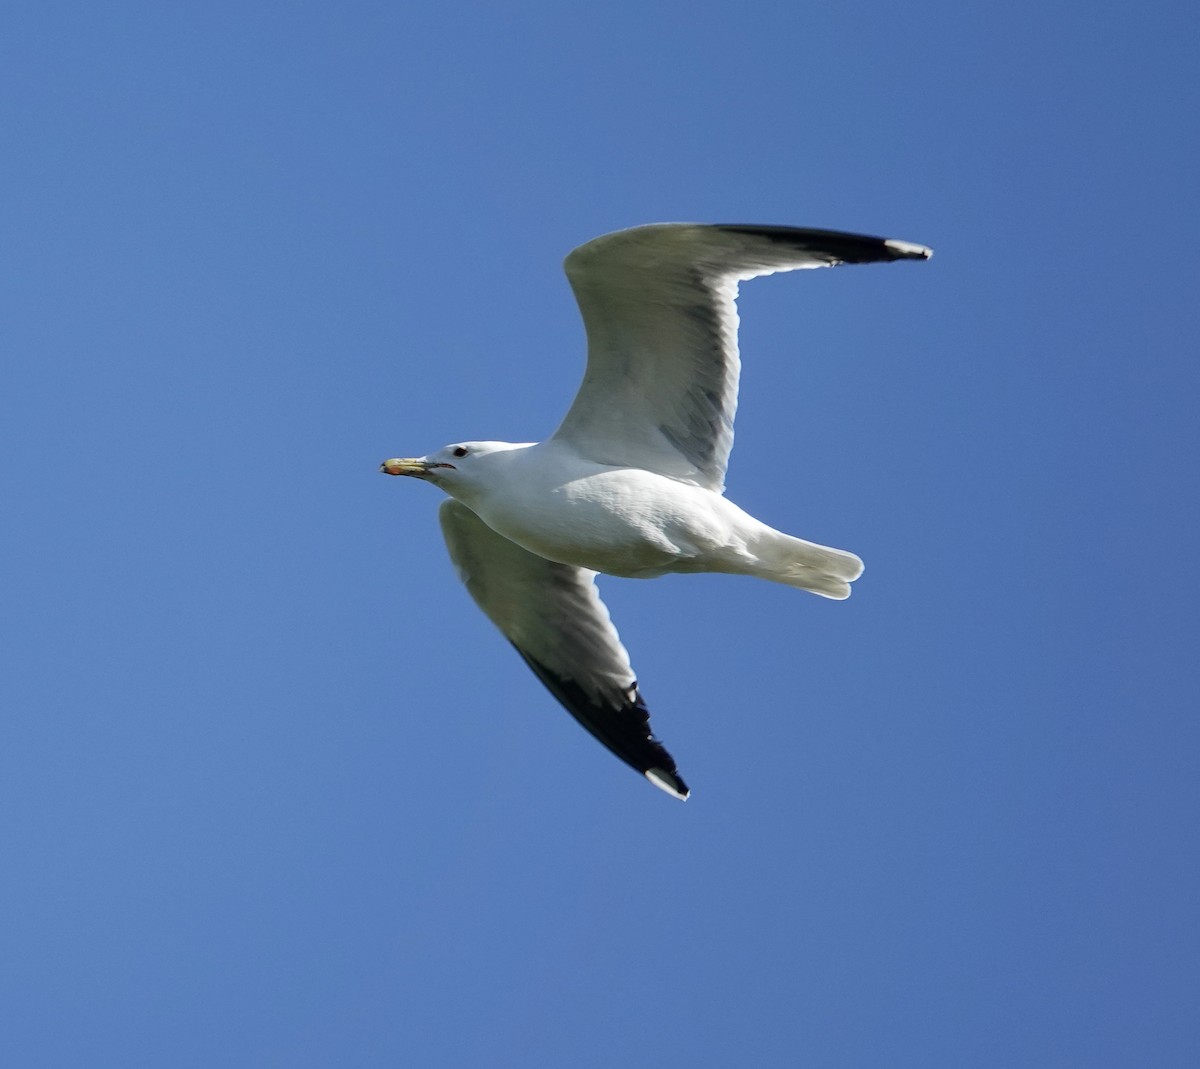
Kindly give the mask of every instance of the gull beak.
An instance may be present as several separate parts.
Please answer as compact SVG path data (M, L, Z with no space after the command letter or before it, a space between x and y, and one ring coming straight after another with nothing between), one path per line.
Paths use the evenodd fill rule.
M408 476L422 477L428 473L429 465L423 458L392 458L385 461L380 467L380 471L387 474L397 476L403 475Z

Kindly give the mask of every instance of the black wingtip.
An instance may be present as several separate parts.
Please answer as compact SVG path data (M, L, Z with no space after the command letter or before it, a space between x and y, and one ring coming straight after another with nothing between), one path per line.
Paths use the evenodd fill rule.
M650 731L648 710L635 681L627 688L615 689L609 694L594 694L583 689L576 681L556 673L530 655L514 642L513 646L546 687L572 716L591 734L614 754L668 794L683 800L691 793L678 773L674 759Z
M847 263L887 262L903 259L930 259L933 251L925 246L905 241L831 230L777 226L734 224L717 224L717 229L761 238L824 258L828 257L830 262Z

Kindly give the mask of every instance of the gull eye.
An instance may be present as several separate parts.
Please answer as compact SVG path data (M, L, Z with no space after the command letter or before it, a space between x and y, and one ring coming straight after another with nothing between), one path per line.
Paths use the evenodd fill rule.
M458 446L453 449L452 454L454 457L461 458L468 455L468 449L462 446Z

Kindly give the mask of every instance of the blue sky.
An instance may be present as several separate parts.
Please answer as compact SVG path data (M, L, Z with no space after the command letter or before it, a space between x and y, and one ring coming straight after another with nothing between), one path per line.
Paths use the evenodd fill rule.
M3 503L0 765L0 1044L7 1064L26 1066L863 1066L1191 1066L1197 1064L1197 482L1200 17L1192 4L555 4L12 4L0 46ZM559 264L571 247L607 230L660 220L778 223L878 233L933 245L933 261L777 276L743 288L743 388L729 496L776 527L861 554L868 572L842 605L764 583L711 576L602 584L663 738L695 793L683 806L640 781L562 713L457 584L437 532L435 489L378 475L378 462L464 438L538 439L553 430L582 374L582 331Z

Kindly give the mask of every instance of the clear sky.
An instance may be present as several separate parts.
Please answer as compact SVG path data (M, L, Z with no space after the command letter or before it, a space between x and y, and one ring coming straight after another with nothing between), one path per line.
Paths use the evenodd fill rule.
M0 46L0 494L0 860L0 1059L18 1067L921 1067L1190 1067L1200 1064L1197 477L1200 332L1200 16L1194 3L544 3L39 3L9 4ZM742 399L729 496L776 527L860 553L868 568L848 603L730 576L602 582L663 738L695 793L684 805L655 790L593 742L552 700L455 581L436 526L437 490L377 474L378 462L464 438L538 439L553 431L582 374L583 334L559 264L573 246L608 230L665 219L854 229L933 245L933 261L783 275L744 286Z

